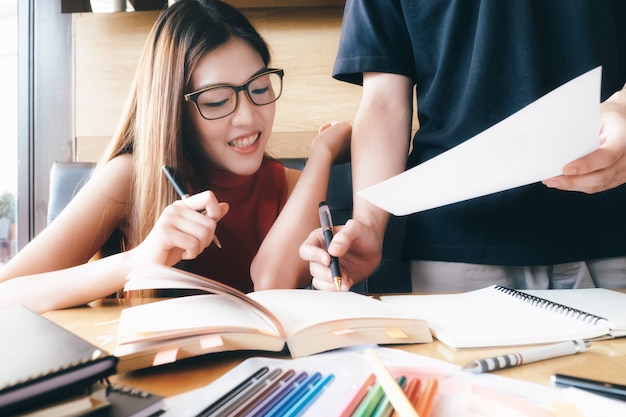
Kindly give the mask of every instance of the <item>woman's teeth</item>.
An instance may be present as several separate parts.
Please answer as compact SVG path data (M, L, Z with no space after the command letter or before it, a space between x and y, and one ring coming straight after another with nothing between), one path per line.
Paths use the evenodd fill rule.
M229 145L234 147L241 148L247 147L251 145L257 140L258 136L259 135L253 135L255 136L251 136L243 138L233 140L229 142Z

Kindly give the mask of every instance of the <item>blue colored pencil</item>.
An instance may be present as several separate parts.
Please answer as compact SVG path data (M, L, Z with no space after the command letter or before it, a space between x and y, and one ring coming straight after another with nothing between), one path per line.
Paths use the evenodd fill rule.
M300 373L286 381L284 381L284 385L276 390L265 398L254 408L250 412L247 416L252 417L257 417L264 416L270 410L285 396L292 390L295 384L304 380L309 375L305 372L300 372Z
M323 389L327 385L334 379L334 374L329 374L329 375L320 381L319 381L303 396L289 409L284 413L283 417L297 417L309 407L321 393Z
M282 416L284 412L288 409L304 395L308 389L316 384L322 377L321 372L315 372L300 383L286 395L272 408L263 417L277 417Z

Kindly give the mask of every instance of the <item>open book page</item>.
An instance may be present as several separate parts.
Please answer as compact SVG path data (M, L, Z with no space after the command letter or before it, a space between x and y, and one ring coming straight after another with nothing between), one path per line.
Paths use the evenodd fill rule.
M609 321L611 329L611 334L616 337L621 336L626 336L626 293L603 288L586 288L582 289L524 290L522 292L526 293L577 309L592 314L605 318Z
M360 196L394 215L405 215L513 188L540 181L561 174L563 166L595 150L599 145L599 111L601 68L598 67L561 86L495 125L451 149L403 173L359 192Z
M335 292L304 290L266 290L248 294L248 297L254 299L274 313L280 321L287 334L291 335L305 330L319 324L327 324L335 330L343 330L348 328L351 320L402 319L411 319L409 315L370 297L352 292Z
M212 353L239 350L262 350L274 352L282 351L286 345L283 331L251 304L234 297L222 294L204 294L163 300L124 309L121 314L115 353L119 360L117 368L118 372L123 372L171 363L185 358Z
M606 321L591 322L580 320L539 307L498 290L493 285L479 290L456 294L438 295L411 295L383 296L381 300L427 321L435 337L452 348L468 348L549 343L574 339L588 339L608 335L609 329Z
M156 289L178 289L199 290L228 297L243 304L247 304L265 319L270 321L279 332L284 339L285 335L279 320L275 317L273 313L254 300L247 297L246 294L234 288L222 283L203 276L180 270L176 268L152 264L147 264L133 270L127 277L127 281L124 287L124 291Z
M307 290L291 290L281 289L255 292L248 294L248 297L254 299L274 313L281 322L287 335L287 343L293 357L297 357L339 347L365 343L421 343L433 341L426 322L394 308L370 297L351 292L334 292Z
M128 308L122 311L118 331L118 344L122 345L139 341L162 340L174 337L183 337L206 334L215 334L239 332L253 333L257 332L282 337L279 329L270 321L259 314L252 308L248 308L240 302L231 298L222 295L208 294L190 296L165 300Z

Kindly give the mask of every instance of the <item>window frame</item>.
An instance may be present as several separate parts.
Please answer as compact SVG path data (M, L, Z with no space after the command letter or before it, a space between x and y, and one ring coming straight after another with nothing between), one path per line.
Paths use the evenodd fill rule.
M61 14L60 2L45 0L18 0L18 167L17 228L18 251L46 227L47 207L50 169L54 161L72 161L74 153L74 88L73 19L71 14Z

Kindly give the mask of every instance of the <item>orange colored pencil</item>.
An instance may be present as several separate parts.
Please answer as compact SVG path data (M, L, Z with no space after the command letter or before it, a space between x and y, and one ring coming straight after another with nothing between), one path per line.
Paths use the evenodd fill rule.
M429 417L431 413L433 405L433 401L437 391L438 385L438 379L429 379L425 384L423 391L420 396L416 408L417 413L421 417Z
M421 379L417 378L412 378L407 384L405 389L405 393L407 397L413 406L416 407L420 396ZM391 417L399 417L399 413L395 410L394 410Z
M371 373L368 377L364 382L357 392L339 415L339 417L350 417L354 412L369 390L374 383L376 379L375 374Z

